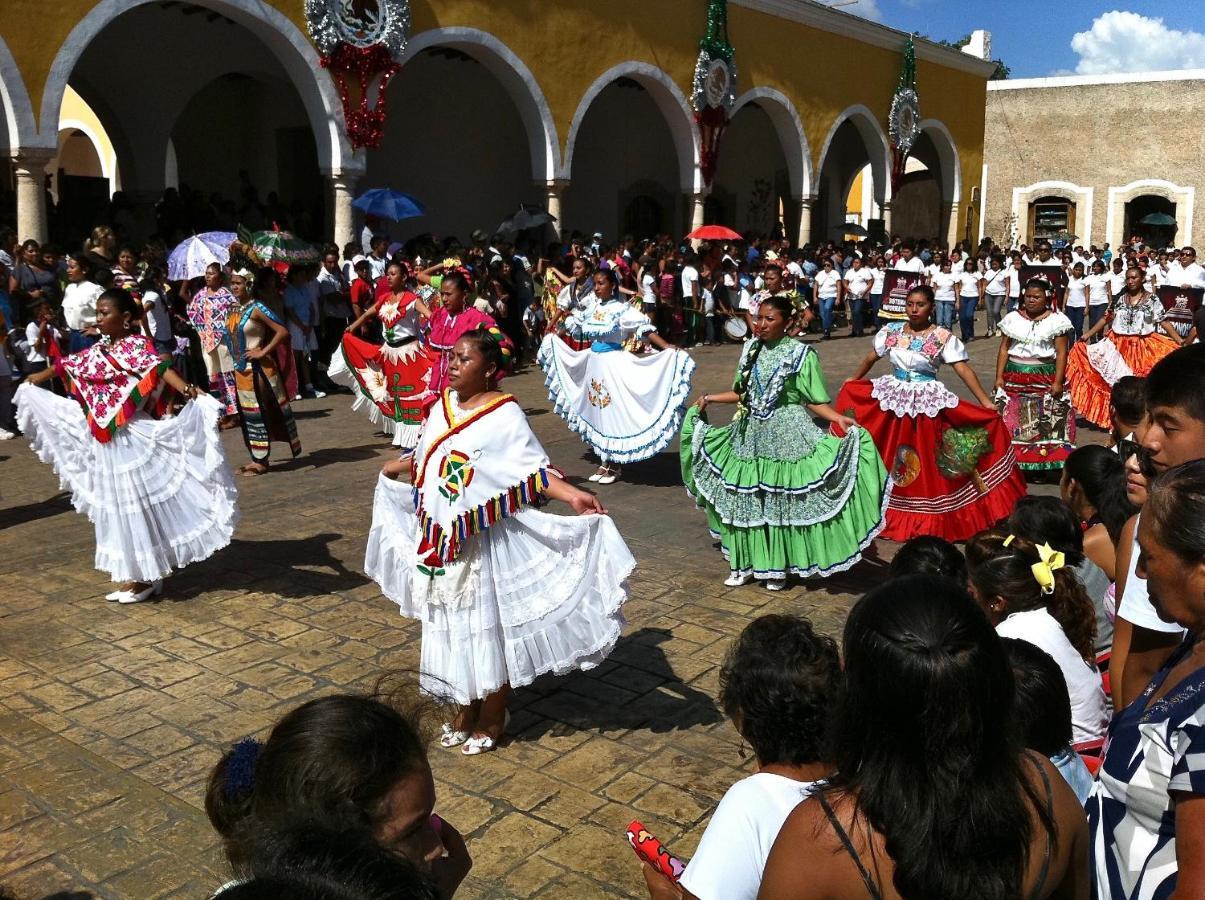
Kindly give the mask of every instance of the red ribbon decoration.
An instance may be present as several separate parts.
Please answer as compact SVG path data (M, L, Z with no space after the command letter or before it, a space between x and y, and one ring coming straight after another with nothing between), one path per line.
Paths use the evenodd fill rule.
M320 61L322 66L331 70L339 87L347 134L353 149L365 147L378 149L383 138L386 115L386 91L389 81L402 68L393 59L387 47L377 44L364 48L358 48L341 41L330 56L323 56ZM380 75L380 80L377 88L376 103L370 106L368 94L372 83ZM358 81L358 105L353 101L349 89L349 83L353 77Z

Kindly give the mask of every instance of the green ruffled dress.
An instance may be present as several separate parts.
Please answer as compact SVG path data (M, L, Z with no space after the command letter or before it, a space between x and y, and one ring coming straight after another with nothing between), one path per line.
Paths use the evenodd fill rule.
M732 424L713 428L693 405L683 423L680 450L683 478L688 491L707 515L709 524L734 574L767 580L832 574L852 567L882 528L891 488L890 478L868 431L857 427L840 439L816 426L804 404L830 403L817 354L808 345L786 337L771 345L750 339L744 347L733 389L744 398ZM750 367L750 353L758 354Z

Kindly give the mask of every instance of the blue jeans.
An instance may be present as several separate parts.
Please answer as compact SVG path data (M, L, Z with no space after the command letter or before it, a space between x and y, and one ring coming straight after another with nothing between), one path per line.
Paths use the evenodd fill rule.
M965 342L974 339L975 316L979 301L979 296L961 296L959 302L959 316L962 340Z
M869 323L872 328L879 328L879 322L878 316L882 305L882 293L876 294L872 293L870 296L870 305L871 309Z
M936 314L936 324L940 327L948 329L952 328L955 316L956 307L956 303L952 301L939 300L936 304L937 309Z
M1088 308L1089 322L1089 328L1094 327L1103 317L1108 307L1108 303L1102 304L1090 304Z
M1067 317L1072 323L1076 341L1082 339L1085 314L1085 307L1073 307L1067 306L1064 310Z
M829 334L832 330L836 297L830 297L828 298L819 298L820 314L822 325L822 329L825 334Z
M854 336L862 336L863 332L863 325L864 313L867 303L866 299L859 297L851 297L849 301L849 305L851 325L851 334Z

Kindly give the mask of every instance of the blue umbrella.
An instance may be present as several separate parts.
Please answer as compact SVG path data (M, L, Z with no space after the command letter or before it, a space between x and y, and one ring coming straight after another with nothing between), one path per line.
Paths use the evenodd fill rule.
M422 203L409 195L387 188L379 188L367 191L352 202L353 206L361 210L366 214L396 221L423 215L426 211Z

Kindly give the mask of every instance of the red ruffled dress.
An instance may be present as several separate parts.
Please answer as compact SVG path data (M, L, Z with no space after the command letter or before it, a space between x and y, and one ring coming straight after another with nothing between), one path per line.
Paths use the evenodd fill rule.
M1028 491L1003 421L997 411L958 398L936 378L940 365L965 361L969 358L963 342L944 328L934 327L919 335L904 332L905 322L891 322L875 335L875 352L890 359L894 372L872 380L847 381L833 404L838 411L853 418L870 433L890 473L894 486L880 537L903 542L920 535L932 535L951 541L963 541L1008 515L1016 501Z

